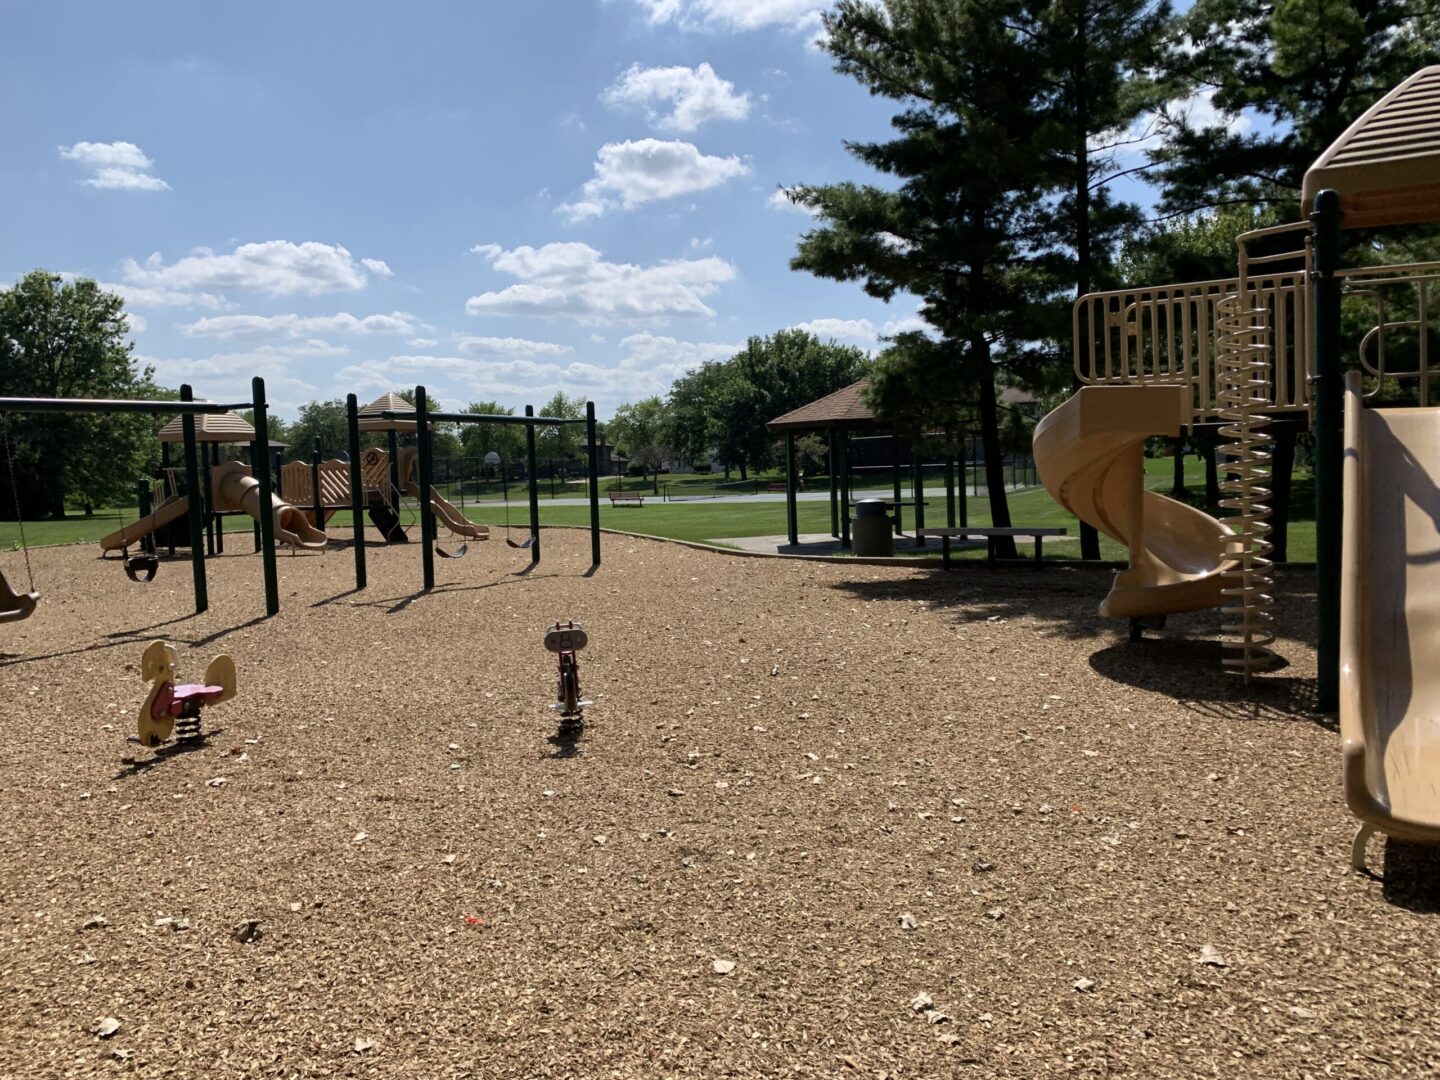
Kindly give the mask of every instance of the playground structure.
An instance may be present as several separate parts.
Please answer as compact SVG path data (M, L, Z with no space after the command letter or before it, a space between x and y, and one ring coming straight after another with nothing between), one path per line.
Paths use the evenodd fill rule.
M200 492L202 457L196 431L196 417L252 410L255 418L254 460L255 474L248 483L233 479L227 489L237 497L237 505L273 506L270 448L267 432L268 408L263 377L252 378L252 401L229 404L195 401L191 386L182 384L179 401L157 401L140 399L0 398L0 415L19 412L142 413L178 416L181 420L185 485L188 492ZM279 613L279 588L275 554L277 516L274 512L256 514L262 561L267 617ZM208 610L208 590L205 571L204 526L200 514L186 514L191 552L192 576L196 614ZM177 520L186 510L169 507L169 520Z
M207 505L210 512L226 513L243 512L260 522L262 502L259 483L248 466L234 461L208 468L210 495ZM191 501L184 495L170 495L155 511L102 538L101 545L105 551L123 550L189 514ZM270 500L273 533L276 542L294 548L316 550L325 548L327 539L323 531L314 527L305 512L272 493Z
M362 496L368 518L389 544L409 541L399 515L399 494L418 499L422 496L416 478L418 448L401 446L398 453L399 491L391 486L391 456L387 451L376 448L363 450L361 462ZM282 489L288 498L305 511L307 521L324 526L337 510L350 510L350 471L348 462L333 459L313 462L290 461L280 469ZM468 540L484 540L489 538L488 526L471 522L433 487L430 494L432 511L451 532Z
M1311 219L1239 235L1236 279L1089 294L1075 304L1075 372L1084 385L1036 428L1036 454L1043 481L1059 502L1130 548L1132 566L1118 576L1101 613L1115 616L1160 615L1222 604L1231 653L1223 663L1248 677L1274 663L1275 618L1269 590L1269 425L1278 419L1310 417L1315 437L1319 711L1340 711L1348 807L1361 822L1351 860L1362 867L1370 832L1440 844L1436 702L1440 689L1432 658L1440 637L1440 409L1431 405L1438 263L1341 268L1343 231L1440 222L1440 66L1414 73L1363 114L1306 172L1302 197ZM1228 442L1223 523L1144 489L1140 461L1145 437L1213 421ZM1342 305L1369 324L1355 344L1358 362L1341 405ZM1366 402L1413 385L1418 406L1372 407Z
M174 647L162 640L155 640L144 650L141 662L141 678L153 682L139 713L137 742L152 749L170 740L172 734L179 740L195 739L200 736L201 714L205 706L225 702L236 695L236 669L232 658L226 654L218 655L208 664L203 684L175 684L178 655Z

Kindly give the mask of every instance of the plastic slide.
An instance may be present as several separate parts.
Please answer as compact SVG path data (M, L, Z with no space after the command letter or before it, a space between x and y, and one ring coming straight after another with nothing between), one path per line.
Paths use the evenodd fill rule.
M121 549L136 543L147 535L162 528L171 522L184 516L188 511L188 498L173 496L164 502L154 512L119 530L102 538L100 542L103 550L108 551Z
M471 522L451 503L438 493L432 485L431 492L431 508L435 515L452 533L468 539L484 540L489 538L489 527ZM403 484L405 493L418 500L421 496L419 485L407 477Z
M1440 408L1366 408L1360 396L1358 374L1349 375L1346 390L1340 650L1340 719L1347 804L1362 824L1352 852L1352 865L1363 869L1366 839L1375 830L1403 839L1440 844L1440 669L1435 664L1440 641L1440 416Z
M221 509L238 508L260 521L260 482L251 475L246 467L238 463L229 463L212 472L216 506ZM271 499L276 543L309 549L323 549L327 543L327 535L312 524L306 511L289 504L272 493Z
M1206 609L1222 605L1223 574L1234 566L1226 551L1230 528L1204 512L1144 488L1143 445L1151 435L1178 436L1191 417L1190 388L1179 385L1085 386L1042 420L1035 429L1033 445L1036 470L1050 494L1069 511L1129 549L1130 566L1117 574L1111 591L1099 608L1101 616L1131 619Z

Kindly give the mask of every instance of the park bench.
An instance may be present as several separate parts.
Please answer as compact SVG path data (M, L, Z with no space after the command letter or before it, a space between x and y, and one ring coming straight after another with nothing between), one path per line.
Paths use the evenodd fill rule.
M942 541L942 554L944 567L949 570L951 566L950 540L954 539L983 538L987 543L987 560L992 563L997 561L995 540L1005 537L1033 537L1035 544L1035 561L1038 566L1042 559L1042 537L1066 535L1067 529L1063 527L939 527L916 529L915 534L918 539L929 536L939 536Z
M624 504L642 506L646 495L637 491L610 491L608 494L613 506Z

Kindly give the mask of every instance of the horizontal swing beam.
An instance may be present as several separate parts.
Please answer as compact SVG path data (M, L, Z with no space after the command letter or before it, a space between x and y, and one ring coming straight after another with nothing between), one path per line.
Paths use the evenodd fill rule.
M524 425L528 426L586 424L586 418L570 418L539 416L496 415L486 414L428 412L427 419L431 422L458 423L490 423ZM399 412L385 411L378 414L382 420L416 420L416 414L412 412Z
M202 414L218 414L254 408L252 401L231 404L185 401L153 401L137 399L109 399L0 397L0 413L16 412L142 413L191 415Z

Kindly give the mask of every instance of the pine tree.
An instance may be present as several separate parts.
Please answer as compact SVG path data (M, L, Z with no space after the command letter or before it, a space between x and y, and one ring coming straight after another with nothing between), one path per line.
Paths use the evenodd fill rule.
M884 423L907 436L952 425L967 399L978 407L992 520L998 527L1010 524L1001 459L996 383L1003 367L1022 378L1040 357L1032 345L1038 282L1032 247L1043 178L1037 144L1044 119L1035 106L1043 73L1023 28L1028 18L1023 0L887 0L882 4L844 0L824 17L827 49L841 72L904 107L891 121L898 137L885 142L846 144L854 157L900 182L896 190L850 183L792 188L791 198L816 210L820 225L802 236L791 267L837 280L860 281L868 294L888 300L903 292L920 297L922 314L939 340L914 339L886 353L874 376L873 400Z

